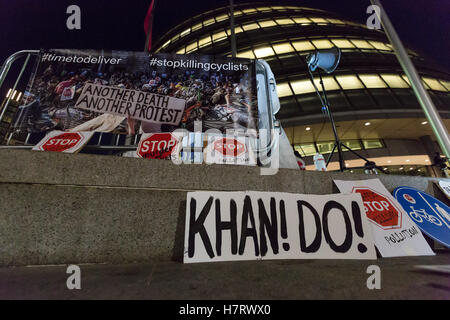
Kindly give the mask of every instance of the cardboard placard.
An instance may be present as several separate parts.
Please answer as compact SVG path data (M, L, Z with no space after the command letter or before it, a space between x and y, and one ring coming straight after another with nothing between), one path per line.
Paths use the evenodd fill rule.
M340 191L345 194L359 193L362 197L366 214L370 222L372 228L375 244L383 257L413 256L430 255L435 255L424 238L420 230L405 212L402 207L383 185L379 179L372 179L370 180L351 181L333 180Z

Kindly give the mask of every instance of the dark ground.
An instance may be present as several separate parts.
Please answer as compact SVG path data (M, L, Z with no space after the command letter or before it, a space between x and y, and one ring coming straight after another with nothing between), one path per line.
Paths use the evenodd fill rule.
M81 290L67 290L66 285L66 266L40 266L5 268L0 268L0 299L184 299L198 299L202 300L217 299L261 300L282 299L439 299L450 300L450 275L421 271L414 266L421 265L450 265L450 254L447 250L433 257L387 258L375 261L325 260L310 260L239 262L200 264L184 264L177 262L150 262L146 264L122 265L81 265ZM378 265L381 269L381 290L368 290L365 283L370 275L365 271L369 265Z

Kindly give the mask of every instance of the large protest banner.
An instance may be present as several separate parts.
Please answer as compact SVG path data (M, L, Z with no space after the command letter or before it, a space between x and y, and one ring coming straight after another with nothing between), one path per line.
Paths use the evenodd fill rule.
M384 257L412 256L435 255L424 238L420 230L393 196L392 196L379 179L371 179L369 180L351 181L333 180L340 191L344 194L361 194L364 205L364 210L370 222L375 244L380 253Z
M9 131L10 141L24 141L28 133L41 135L56 130L67 132L105 132L117 134L130 134L172 132L179 127L194 132L194 122L202 121L201 130L216 129L224 134L227 130L239 130L244 132L257 127L258 109L256 87L256 70L254 60L247 59L193 55L155 54L151 55L145 52L136 52L105 50L52 49L42 50L36 63L26 91Z
M185 233L184 263L276 259L376 259L375 251L370 228L363 211L361 195L309 195L263 192L205 192L188 192L187 199Z

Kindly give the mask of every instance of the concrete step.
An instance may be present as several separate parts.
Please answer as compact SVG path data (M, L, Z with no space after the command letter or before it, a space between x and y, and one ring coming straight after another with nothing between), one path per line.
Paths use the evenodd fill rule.
M0 150L0 266L13 266L47 264L90 263L119 263L144 262L150 259L165 260L181 260L183 254L186 195L188 191L202 190L225 191L244 191L248 190L316 194L338 193L331 180L336 177L350 180L367 179L368 175L358 175L346 173L303 172L295 170L282 169L275 176L262 176L258 167L205 165L175 165L169 161L127 158L81 154L75 155L17 150ZM433 184L434 179L415 177L379 175L380 180L391 190L400 185L408 185L426 191L442 199L443 195Z

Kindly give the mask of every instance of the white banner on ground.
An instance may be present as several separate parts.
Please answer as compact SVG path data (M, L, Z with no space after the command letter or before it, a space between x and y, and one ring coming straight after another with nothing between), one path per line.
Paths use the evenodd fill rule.
M363 212L364 208L360 195L310 195L264 192L188 192L187 199L185 234L184 263L277 259L376 259L372 235L369 223Z
M394 197L392 196L379 179L372 179L370 180L351 181L333 180L340 191L345 194L349 194L356 193L361 194L363 201L366 214L372 228L375 244L383 257L384 257L435 255L424 238L420 230L411 219Z

